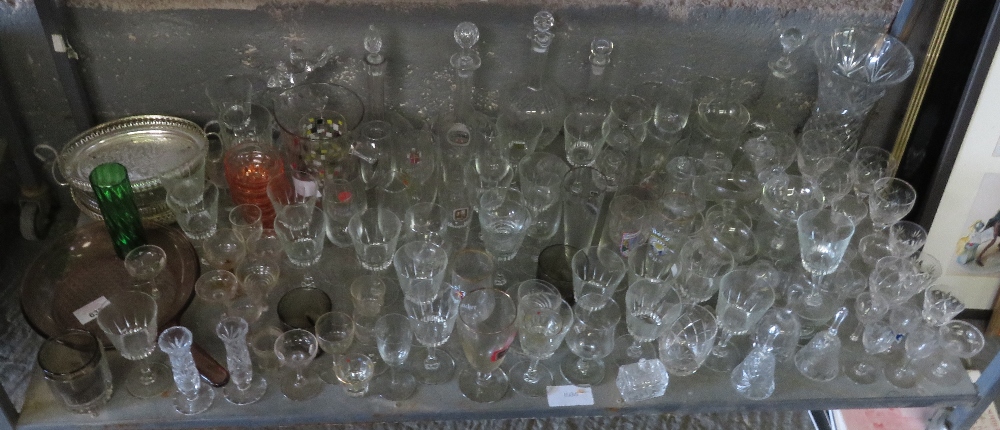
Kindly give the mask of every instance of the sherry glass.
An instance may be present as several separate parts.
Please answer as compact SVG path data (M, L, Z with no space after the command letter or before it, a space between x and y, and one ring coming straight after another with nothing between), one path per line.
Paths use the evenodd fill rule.
M660 338L659 357L671 375L680 376L686 376L694 374L706 360L712 349L718 332L718 327L715 317L711 311L699 305L691 304L682 304L679 317L668 327L665 334Z
M157 303L149 294L136 291L122 291L107 297L109 304L100 310L97 316L97 323L125 360L136 361L138 365L129 371L124 384L128 392L138 398L149 398L159 396L170 388L170 372L166 366L152 361L152 355L156 348L157 328Z
M606 114L587 111L581 112L573 112L566 116L564 122L564 128L566 161L573 167L592 166L605 143L606 136L603 125Z
M463 294L461 290L456 289L446 284L439 285L441 291L429 302L419 303L409 300L404 300L404 306L413 328L413 334L418 343L425 347L412 352L414 364L412 371L419 382L430 385L439 384L449 381L455 373L455 361L449 353L439 347L445 344L451 337L459 312L459 306Z
M291 400L301 401L316 397L321 393L324 387L323 381L313 373L306 369L316 356L318 349L318 343L315 335L305 329L292 329L285 332L276 339L274 346L274 352L281 364L288 368L289 372L283 375L280 387L282 393Z
M583 296L578 296L573 310L574 320L565 340L573 355L567 355L559 365L564 377L573 385L596 385L602 383L607 370L603 359L613 352L615 340L615 329L621 318L622 313L618 304L613 300L598 293L590 293Z
M663 335L667 327L679 317L681 297L674 288L668 285L646 279L638 279L627 288L625 300L625 318L628 334L620 336L616 340L616 362L621 365L637 362L641 359L655 359L657 352L656 346L653 342Z
M925 245L927 238L927 232L923 227L916 223L909 221L898 221L890 226L888 230L888 244L893 256L894 255L905 257L911 256L919 251Z
M388 400L397 401L404 400L412 396L416 390L416 380L411 372L401 369L409 355L414 335L409 318L404 315L393 313L381 316L374 326L374 334L380 355L389 368L389 374L378 377L375 381L379 395Z
M202 243L202 256L210 268L225 270L233 272L246 255L246 246L239 236L233 229L227 228L218 228L215 234Z
M266 391L267 381L258 373L254 373L249 350L247 344L247 336L249 329L247 322L243 318L235 317L227 317L222 319L216 327L216 334L225 345L227 366L230 376L231 383L227 384L224 389L224 395L229 402L238 405L244 405L254 403L260 399Z
M239 292L240 284L236 275L229 271L216 269L205 272L196 280L194 288L197 297L212 305L220 316L228 314L232 303Z
M610 300L627 272L626 266L619 254L609 249L597 246L593 246L578 250L572 260L572 266L574 294L577 304L580 304L580 298L591 293L595 293L606 300ZM585 302L600 308L604 304L595 299Z
M814 336L810 342L796 353L794 359L796 367L806 377L817 382L826 382L835 379L841 369L839 361L841 346L841 342L837 334L839 328L848 313L846 308L840 308L835 315L833 322L828 329Z
M430 302L441 293L441 288L448 266L448 256L446 251L439 246L427 241L413 241L399 247L392 258L400 287L406 299L421 304Z
M855 226L846 215L829 209L815 209L804 213L798 218L797 223L801 261L804 268L813 276L814 286L820 286L824 276L833 273L837 268L843 258L855 230ZM815 305L820 298L814 291L809 291L804 300L810 305Z
M855 153L851 163L851 173L855 187L855 194L862 197L866 197L872 193L875 182L880 179L888 176L890 172L894 171L898 165L898 160L894 159L887 150L877 147L868 146L859 148Z
M869 216L876 229L885 230L891 225L899 221L909 213L916 201L916 192L912 185L901 179L889 177L876 180L868 197L869 207Z
M320 368L319 375L322 380L329 384L335 384L338 380L335 369L337 360L351 347L355 332L355 323L350 316L342 312L327 312L319 317L316 321L314 329L318 344L325 354L317 360Z
M288 205L277 211L274 223L275 231L289 260L294 266L302 268L304 273L300 286L305 287L316 286L316 281L313 275L313 268L322 256L325 224L323 211L314 205L301 203Z
M539 362L551 357L562 343L574 322L573 311L569 304L557 294L541 292L532 293L519 297L517 307L518 333L522 352L530 358L530 362L521 361L510 368L510 381L514 390L531 397L543 397L546 393L546 387L553 385L553 378L550 370Z
M351 235L348 231L349 222L354 215L360 212L364 212L368 206L364 188L358 181L352 181L342 178L331 177L325 180L323 188L325 196L322 201L322 206L326 216L326 234L331 243L340 248L344 248L352 245Z
M965 309L965 305L957 298L950 293L939 289L931 288L924 291L922 314L925 321L934 326L940 326L950 321L957 315Z
M858 323L855 329L848 338L853 342L857 342L861 337L866 326L882 319L888 314L890 306L881 296L874 294L869 291L865 291L857 295L855 299L855 317Z
M126 254L124 261L126 270L135 281L133 285L135 289L148 294L155 300L159 299L161 290L170 285L170 272L164 274L163 271L166 267L166 252L156 245L148 244L134 248Z
M415 240L421 240L430 242L440 246L444 246L444 233L447 227L447 215L442 207L436 203L424 202L420 202L412 205L406 210L403 221L408 231L404 238L406 241Z
M739 349L734 345L730 343L732 336L739 335L749 332L773 304L775 300L774 290L768 282L757 277L754 273L744 269L738 269L730 272L722 278L716 312L716 320L723 334L718 344L714 347L705 364L711 369L722 372L729 372L739 364L741 356Z
M233 231L240 239L243 244L248 247L262 236L263 231L262 214L261 208L253 204L240 204L230 209L228 217Z
M485 403L498 401L506 394L509 385L507 376L500 368L504 358L515 338L517 328L516 319L516 306L510 296L499 290L489 288L471 291L461 300L458 327L462 347L471 368L461 371L458 379L460 391L469 399L478 402Z
M364 269L374 272L379 272L385 270L393 264L393 254L396 249L396 244L401 228L401 223L398 217L392 211L380 208L369 208L352 216L348 226L348 231L352 239L358 260Z

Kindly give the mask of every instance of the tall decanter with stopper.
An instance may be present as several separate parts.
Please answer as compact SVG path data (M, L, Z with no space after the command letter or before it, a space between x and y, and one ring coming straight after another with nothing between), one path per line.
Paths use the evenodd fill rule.
M591 43L588 60L590 72L583 92L578 99L574 101L570 108L575 112L584 112L605 115L610 111L610 98L608 93L607 82L607 77L611 64L611 54L614 46L611 40L604 38L594 38Z
M384 45L381 33L374 25L370 25L364 37L364 48L366 52L364 59L367 78L367 98L366 121L379 120L386 121L392 124L398 133L408 133L413 130L413 124L395 110L386 107L385 98L385 79L387 67L386 57L382 53Z
M540 11L533 18L534 29L527 35L532 44L529 60L529 74L527 82L518 83L508 92L502 108L507 114L535 117L542 121L544 128L538 144L539 149L544 148L554 141L561 129L566 116L566 103L564 94L555 84L545 81L544 76L549 48L555 36L550 30L554 24L554 16L549 11Z
M473 108L473 80L475 72L481 65L480 55L473 49L479 38L478 26L470 22L461 22L455 29L454 38L461 49L450 57L450 63L455 72L456 82L456 91L453 96L451 110L442 113L434 120L433 133L441 150L440 165L442 183L450 185L441 189L437 199L446 212L448 227L445 239L449 246L464 246L472 219L472 194L464 182L465 166L473 160L482 131L493 127L487 117Z
M815 83L802 69L794 58L795 51L805 44L806 38L799 29L792 27L782 32L779 37L782 53L777 59L767 64L771 72L765 83L762 96L751 106L752 126L762 132L771 131L793 132L801 127L810 114L814 103L816 90Z

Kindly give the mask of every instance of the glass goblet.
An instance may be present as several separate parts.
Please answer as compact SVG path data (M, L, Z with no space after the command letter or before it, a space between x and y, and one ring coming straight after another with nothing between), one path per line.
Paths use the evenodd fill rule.
M404 315L393 313L381 316L374 326L374 334L380 355L389 368L389 372L375 379L376 389L380 396L388 400L397 401L404 400L412 396L416 390L416 380L412 373L402 367L409 355L413 339L413 332L409 318Z
M714 344L718 330L716 319L712 312L700 305L688 304L683 304L680 311L680 315L667 329L665 334L660 338L659 355L669 374L679 376L687 376L695 373L701 366L707 358Z
M420 240L407 243L398 248L392 258L401 290L402 290L406 299L420 303L425 303L435 298L440 292L440 287L447 272L448 262L447 252L441 247L430 242Z
M909 221L900 221L891 225L888 230L888 244L893 255L906 257L914 254L922 248L926 242L927 238L927 232L923 227L916 223Z
M870 291L866 291L857 295L854 308L856 310L854 315L858 322L856 327L849 337L852 342L857 342L860 338L864 331L865 326L880 320L886 316L890 308L889 303L879 296L871 293Z
M518 164L518 177L525 205L528 207L532 221L527 233L529 237L544 240L552 238L559 230L562 212L562 199L561 186L562 178L569 170L569 166L561 159L553 154L536 152L524 157Z
M722 278L716 312L716 320L723 334L718 344L714 347L705 364L711 369L722 372L729 372L739 364L742 359L741 353L730 341L732 336L744 334L751 330L773 304L775 300L775 292L769 283L759 278L753 273L744 269L737 269L727 274Z
M233 229L227 228L218 228L215 234L202 243L203 257L210 268L230 271L234 271L238 265L246 255L246 247L240 237Z
M156 245L148 244L134 248L126 254L124 262L126 270L135 281L134 288L150 295L154 300L158 300L160 296L160 290L169 284L169 272L164 274L163 271L166 267L166 252Z
M215 314L220 317L229 314L231 305L238 294L240 286L237 276L231 272L224 270L212 270L204 273L195 281L195 295L210 304L213 308L210 314ZM210 321L210 325L214 325L217 321Z
M874 383L882 371L882 360L875 356L889 350L896 341L896 334L887 323L880 319L863 325L861 341L862 350L842 355L841 358L844 375L856 383L865 385Z
M231 209L228 216L232 229L240 239L242 243L247 246L260 238L263 232L262 213L261 208L253 204L239 204Z
M380 272L392 265L397 240L399 236L401 225L399 218L392 211L379 208L370 208L353 215L348 225L348 230L354 246L357 258L363 268L373 272Z
M353 319L348 315L342 312L329 312L320 316L317 320L314 328L319 347L325 354L318 358L319 375L322 380L329 384L336 384L338 380L335 369L335 361L348 351L354 338L355 326Z
M506 394L509 385L507 376L500 368L504 358L514 340L517 328L516 321L516 307L513 300L504 292L494 289L479 289L469 293L462 299L458 319L458 329L463 350L470 366L459 374L459 389L469 399L481 403L498 401Z
M921 323L906 333L904 344L904 352L901 359L888 364L884 369L884 374L888 382L899 388L913 388L923 377L923 370L919 362L933 354L938 346L938 329Z
M524 203L521 192L513 188L491 188L485 190L479 198L479 219L482 230L483 242L487 251L499 261L509 261L515 257L524 240L532 220L530 211Z
M573 311L569 304L557 294L542 292L538 293L530 293L519 298L517 307L518 332L522 351L531 361L521 361L510 368L510 382L514 390L531 397L545 397L547 386L553 385L553 378L550 370L539 362L551 357L559 347L573 324Z
M653 342L663 335L666 329L679 315L681 298L674 288L668 285L646 279L639 279L627 288L625 300L625 318L628 334L620 336L616 341L614 358L618 365L623 365L637 362L641 359L656 359L657 347Z
M822 208L825 201L820 187L810 179L800 176L779 173L771 176L764 183L760 202L769 215L779 222L787 224L795 223L800 215L810 210Z
M305 329L293 329L285 332L276 339L274 346L274 352L281 364L289 370L282 378L280 385L281 392L291 400L301 401L316 397L322 392L324 386L322 380L315 374L306 369L316 356L318 351L318 343L315 335Z
M275 230L289 261L295 266L303 269L303 275L299 287L311 287L316 285L316 280L313 273L315 264L321 259L323 250L325 225L323 212L313 204L290 204L277 211L274 223Z
M435 244L439 246L444 246L444 234L447 227L447 214L441 205L435 203L425 202L420 202L412 205L406 210L403 221L407 228L408 232L405 236L406 241L419 240L427 241Z
M681 249L679 257L677 280L674 287L686 303L696 303L703 302L709 299L718 291L719 285L723 276L733 270L735 262L732 252L720 243L705 235L699 235L688 240Z
M572 260L574 295L578 305L582 296L593 293L609 301L627 272L625 263L619 254L610 249L597 246L592 246L578 250ZM602 303L595 299L585 302L601 308Z
M426 349L418 349L411 352L414 361L413 372L419 382L430 385L443 383L449 381L455 373L455 361L449 353L439 347L445 344L451 337L458 315L462 292L446 284L439 286L441 290L430 302L419 303L409 300L404 300L404 306L413 328L414 338Z
M577 385L596 385L602 382L606 374L604 358L613 352L615 339L615 329L621 318L620 306L613 300L598 293L590 293L577 298L574 310L574 322L565 339L566 343L573 355L567 355L559 365L564 377L570 382Z
M922 315L927 322L934 326L940 326L950 321L958 314L965 309L965 304L948 292L939 289L929 288L924 293Z
M125 360L136 361L137 365L130 370L124 384L128 392L138 398L149 398L161 395L171 388L170 370L165 366L152 361L151 357L156 348L157 330L157 302L148 294L136 291L122 291L106 297L110 303L98 312L97 323Z
M902 179L894 178L883 178L876 181L868 198L869 206L869 216L876 229L885 230L891 225L899 221L909 213L916 201L916 192L912 185Z
M804 213L797 219L797 228L799 240L800 256L803 267L813 276L814 284L820 287L824 276L833 273L841 263L856 227L846 215L829 209L815 209ZM815 304L819 297L814 291L809 291L805 297L807 304Z
M885 177L898 166L898 160L894 159L888 151L881 148L868 146L859 148L855 153L851 163L851 175L853 176L855 185L855 193L860 196L865 197L872 193L875 182L880 179Z
M322 201L322 206L326 216L326 234L331 243L340 248L352 246L352 240L348 230L350 219L357 213L365 211L368 207L364 187L356 181L351 181L341 178L331 177L326 179L323 187L325 196Z

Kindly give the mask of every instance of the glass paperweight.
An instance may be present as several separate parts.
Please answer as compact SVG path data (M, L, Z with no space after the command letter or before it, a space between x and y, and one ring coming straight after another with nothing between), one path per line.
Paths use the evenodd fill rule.
M663 363L657 359L640 359L639 362L621 366L616 380L616 384L625 402L634 402L662 396L665 392L669 382L669 376Z

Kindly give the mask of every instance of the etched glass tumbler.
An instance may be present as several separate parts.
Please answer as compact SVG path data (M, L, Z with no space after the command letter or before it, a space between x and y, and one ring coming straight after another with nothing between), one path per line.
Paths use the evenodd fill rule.
M499 261L507 261L513 259L525 238L532 221L530 210L524 204L521 192L513 188L494 188L483 191L479 201L480 205L478 214L483 236L483 241L487 251Z

